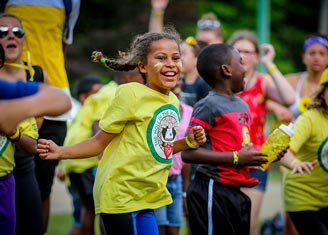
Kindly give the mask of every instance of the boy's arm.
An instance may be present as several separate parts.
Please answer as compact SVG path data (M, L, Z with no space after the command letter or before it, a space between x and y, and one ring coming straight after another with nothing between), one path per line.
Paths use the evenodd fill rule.
M252 149L249 147L245 147L241 149L237 152L237 161L236 163L233 151L227 152L215 152L201 147L195 150L185 151L182 152L182 158L184 162L191 163L201 164L220 165L238 165L245 166L243 165L254 166L258 166L262 164L267 162L267 155Z

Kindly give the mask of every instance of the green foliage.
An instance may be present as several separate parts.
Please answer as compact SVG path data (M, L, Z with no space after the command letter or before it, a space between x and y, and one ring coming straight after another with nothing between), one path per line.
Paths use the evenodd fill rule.
M67 69L71 85L79 77L87 75L100 73L106 76L106 69L102 66L91 62L90 55L93 50L100 50L109 57L116 57L118 50L126 50L135 34L145 33L148 29L150 10L150 0L95 0L91 1L82 1L80 15L75 30L73 45L68 47L67 56ZM266 0L270 5L270 41L276 49L276 62L283 73L288 73L303 70L301 55L302 44L308 35L317 32L320 1L276 0ZM257 4L259 0L222 0L218 1L212 0L171 0L165 12L164 23L174 25L180 33L183 39L196 33L196 21L206 12L214 12L218 17L223 27L223 35L226 40L238 29L249 29L255 31L257 24Z

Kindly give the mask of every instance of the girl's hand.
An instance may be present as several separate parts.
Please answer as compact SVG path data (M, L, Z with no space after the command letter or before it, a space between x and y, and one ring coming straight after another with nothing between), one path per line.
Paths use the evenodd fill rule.
M300 173L302 176L304 173L305 170L308 174L312 174L311 173L314 167L318 162L319 161L315 160L311 162L305 162L299 161L295 163L292 169L291 174Z
M188 137L187 137L193 145L198 147L200 145L204 144L206 141L206 135L204 129L200 126L194 126L188 133Z
M58 160L60 159L60 155L58 153L59 147L51 140L43 139L39 139L38 142L37 147L37 151L40 157L45 160Z
M169 0L151 0L151 4L153 9L159 11L164 11L166 8L168 4Z
M263 44L259 47L263 50L263 53L261 57L261 61L265 66L272 63L275 56L275 51L272 45L270 44Z

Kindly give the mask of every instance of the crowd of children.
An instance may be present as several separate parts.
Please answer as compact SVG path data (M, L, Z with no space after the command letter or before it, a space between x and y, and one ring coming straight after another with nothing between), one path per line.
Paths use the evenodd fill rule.
M47 75L40 67L23 60L22 53L25 36L23 25L18 17L8 13L0 15L0 42L4 47L0 57L1 94L0 107L8 112L0 116L1 157L0 178L0 193L3 199L0 204L0 230L9 235L28 234L43 234L47 231L50 192L54 168L59 160L63 160L61 166L64 175L68 177L72 188L80 200L82 212L76 220L81 224L73 234L85 235L94 234L94 221L96 213L100 215L100 229L102 234L178 235L185 215L188 233L195 235L206 234L258 235L258 216L266 185L267 171L260 171L257 167L268 161L266 153L259 151L265 140L264 125L267 111L273 111L280 121L293 120L295 125L289 148L280 150L277 157L283 167L283 199L288 221L299 234L328 234L328 183L327 145L328 113L328 39L322 35L312 35L304 42L304 61L307 66L307 73L285 79L273 62L274 48L269 43L260 47L253 32L244 30L237 32L224 44L219 20L212 14L207 14L197 22L197 35L183 40L173 26L163 28L163 13L168 4L168 0L152 0L150 31L136 36L126 52L120 52L117 58L104 56L101 51L92 52L92 60L115 72L116 80L86 93L90 97L83 99L84 104L70 124L70 129L66 135L66 121L51 118L39 119L45 115L54 116L65 113L71 106L66 93L38 82L48 82ZM58 127L59 135L65 134L65 143L46 130L65 123L65 128ZM266 74L257 73L255 67L260 60L267 70ZM34 207L33 215L24 221L29 206ZM312 67L311 58L316 56L318 70ZM300 106L300 93L309 97ZM37 193L32 189L34 184L45 189ZM40 165L38 176L34 175L34 164ZM294 116L285 114L289 105ZM297 103L298 113L293 112L293 103ZM40 178L43 174L47 175L44 183ZM27 191L35 198L27 197ZM260 56L260 50L264 50L264 55ZM42 125L41 132L36 129ZM32 158L37 151L36 160ZM51 102L51 108L45 102ZM30 79L35 82L25 82Z

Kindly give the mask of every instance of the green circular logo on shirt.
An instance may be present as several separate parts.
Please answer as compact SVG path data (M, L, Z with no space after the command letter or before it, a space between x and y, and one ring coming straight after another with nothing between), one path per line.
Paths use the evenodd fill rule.
M169 164L172 162L173 146L178 128L179 124L180 116L179 118L179 113L175 106L169 104L163 106L156 110L147 130L147 141L150 149L155 159L160 162Z
M9 141L7 137L8 136L3 135L5 134L0 133L0 155L2 155L6 149L9 143Z
M318 152L318 160L320 164L321 167L327 172L328 172L328 137L327 137L320 146Z

